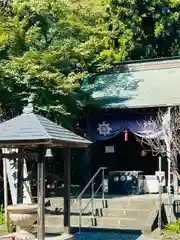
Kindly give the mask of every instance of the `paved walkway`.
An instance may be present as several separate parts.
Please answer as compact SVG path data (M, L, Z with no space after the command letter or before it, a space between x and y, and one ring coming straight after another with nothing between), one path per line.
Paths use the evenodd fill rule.
M137 239L138 240L154 240L154 238L143 236L142 236Z

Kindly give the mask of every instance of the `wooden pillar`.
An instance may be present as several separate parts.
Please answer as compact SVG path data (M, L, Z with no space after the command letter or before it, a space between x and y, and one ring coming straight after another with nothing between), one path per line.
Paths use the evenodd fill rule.
M71 228L70 221L70 194L71 176L70 177L71 170L70 172L71 166L70 167L71 163L70 165L71 159L70 161L71 149L69 148L65 148L64 151L64 233L66 234L70 234L71 232L70 226Z
M83 182L83 184L87 183L89 180L91 176L91 169L90 160L91 156L90 158L91 151L90 147L88 147L84 149L85 151L85 161L86 165L85 166L86 170L85 171L85 178L84 176L85 182ZM84 159L81 160L84 161Z
M40 147L39 150L39 157L37 163L37 186L38 204L38 216L37 227L38 225L37 234L37 239L40 240L44 240L45 236L45 149L44 147Z
M19 158L17 164L17 171L18 169L17 174L17 203L19 204L23 203L23 183L24 179L23 172L24 172L23 169L24 165L23 163L23 159L21 158Z
M7 231L9 230L8 221L8 209L7 211L8 203L8 182L7 175L6 164L6 160L7 159L3 158L3 175L4 187L3 185L4 189L4 213L5 223L5 227Z

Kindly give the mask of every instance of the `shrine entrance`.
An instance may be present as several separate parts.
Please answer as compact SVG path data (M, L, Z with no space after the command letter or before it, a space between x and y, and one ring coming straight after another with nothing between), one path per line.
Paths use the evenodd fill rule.
M157 193L158 191L157 183L155 173L158 169L158 156L153 154L149 145L145 146L141 144L141 139L157 139L160 133L160 130L157 126L155 121L152 121L153 116L156 117L156 111L147 113L147 111L138 113L137 111L122 111L113 109L115 110L107 111L94 115L87 122L88 135L94 143L91 147L90 166L91 176L101 167L107 167L106 176L109 182L113 181L113 188L117 190L121 193L126 194L126 191L133 193L133 186L127 188L127 183L131 185L135 183L136 187L141 177L148 180L143 180L143 183L151 184L152 188L155 187L155 189L149 189L148 192ZM167 178L168 167L166 157L162 161L162 169L165 173ZM126 177L126 181L121 181L121 177L125 179ZM117 181L117 187L114 187ZM131 180L134 177L135 181ZM109 192L113 193L113 190ZM136 193L137 195L138 189Z
M107 171L143 171L143 173L147 175L153 175L158 168L158 157L152 155L151 151L145 151L141 144L137 140L133 133L128 133L128 138L125 142L123 131L116 136L110 139L102 141L97 141L94 145L92 152L91 163L93 173L100 167L107 167ZM163 163L163 167L166 168L166 167ZM145 149L148 150L148 147Z

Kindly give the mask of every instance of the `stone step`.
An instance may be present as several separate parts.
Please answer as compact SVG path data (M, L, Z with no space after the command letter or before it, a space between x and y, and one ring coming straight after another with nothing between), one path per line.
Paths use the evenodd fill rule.
M95 217L93 221L92 217L82 217L81 222L81 226L86 228L88 227L95 228L93 227L104 228L127 229L145 230L147 230L148 225L147 227L146 221L134 218L129 218L109 217L99 217L101 218ZM45 223L46 228L54 232L63 230L63 216L46 216ZM75 216L71 216L71 226L74 227L79 227L79 217Z
M106 201L110 201L114 203L127 203L125 202L132 203L137 203L150 202L158 200L159 199L154 199L150 197L148 198L143 198L139 196L138 197L134 197L128 196L130 197L123 197L109 198L105 198ZM51 198L46 198L46 201L49 201L54 204L63 204L64 200L62 197L55 197ZM83 203L84 202L87 202L91 199L89 198L82 198ZM75 198L71 198L71 203L76 202L76 199ZM103 199L101 198L95 198L98 202L98 200L100 201Z
M117 201L107 200L106 203L107 207L113 209L149 209L153 207L153 201ZM102 208L103 206L103 201L99 199L95 199L94 202L94 208ZM51 202L51 206L55 208L63 209L63 202L59 201L61 202L55 202L57 203ZM79 202L73 202L71 205L71 211L78 211L79 209ZM90 200L83 199L81 205L83 209L87 204L89 201ZM91 204L89 204L89 205L87 208L88 211L91 210Z
M64 218L63 215L46 215L45 220L45 225L47 226L51 225L58 226L56 225L60 226L64 226L63 225ZM91 227L93 225L91 216L82 216L81 221L82 226L87 227ZM77 226L75 227L79 226L79 216L71 216L71 226Z
M82 227L99 228L104 228L127 229L137 229L146 231L150 230L153 222L157 214L157 211L151 213L157 203L158 202L149 197L148 198L132 197L128 197L110 198L106 200L104 205L102 199L94 199L94 207L96 216L92 219L91 213L92 209L91 202L88 206L84 212L82 218ZM49 230L53 229L54 232L63 230L63 198L58 197L50 199L51 206L46 207L46 218L45 220L46 226ZM79 227L79 204L74 198L71 202L71 226ZM86 198L87 199L82 199L82 209L86 206L90 199ZM149 221L147 224L147 220L151 214L152 216ZM103 209L103 205L107 207Z
M55 208L52 206L50 207L46 207L46 214L56 215L60 215L64 213L63 208ZM79 213L79 207L74 207L76 208L71 208L71 214L74 215L78 215ZM87 207L84 211L84 215L90 215L92 211L92 207ZM101 207L102 209L102 206Z
M49 234L62 233L64 232L64 228L63 225L58 226L60 225L56 225L52 224L54 225L45 225L45 232Z
M133 218L123 217L125 218L119 217L94 217L94 222L93 219L91 216L82 216L81 221L82 226L87 227L93 227L91 226L96 225L99 227L106 227L125 228L129 228L129 229L133 227L133 229L142 229L143 227L146 223L147 222L143 220L138 218ZM47 226L51 225L52 226L63 226L63 219L64 219L63 215L56 216L50 215L46 215L45 221L45 225ZM77 216L71 216L71 226L79 226L79 217Z
M54 204L45 208L50 211L55 211L59 212L58 211L62 212L64 207L62 203L62 205L58 204L54 205L56 204ZM91 202L87 207L87 203L89 202L82 202L81 207L81 209L85 208L85 212L87 212L91 211L92 207ZM70 206L71 212L79 212L79 203L75 203ZM102 208L103 206L103 205L102 201L97 201L99 202L94 201L94 209L97 208Z
M152 204L152 202L124 202L118 201L120 202L107 201L107 208L116 209L130 209L128 208L133 209L147 209L151 208ZM98 203L95 203L97 207L100 207L98 206L102 204Z
M132 218L128 218L110 217L101 217L96 219L97 223L97 226L100 228L108 228L125 229L130 229L143 230L147 229L147 225L146 222L139 219Z
M151 211L151 209L116 209L102 208L98 208L100 209L95 209L94 214L98 217L119 217L126 218L124 217L131 218L137 218L142 220L146 220L149 215ZM52 216L57 215L55 216L62 215L64 214L63 210L59 211L55 211L54 209L50 208L49 207L47 212L46 210L46 213ZM86 209L83 214L83 216L91 216L92 214L92 212L91 207L90 209ZM71 216L79 216L79 212L78 210L76 211L71 211Z
M95 213L97 213L95 214L99 216L110 217L119 217L126 218L124 217L131 218L137 218L143 220L143 219L147 219L148 215L149 215L150 211L149 209L113 209L106 208L102 209L97 209Z

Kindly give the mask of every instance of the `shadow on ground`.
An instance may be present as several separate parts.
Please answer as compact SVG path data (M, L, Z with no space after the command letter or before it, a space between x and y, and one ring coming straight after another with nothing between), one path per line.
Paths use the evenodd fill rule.
M75 229L74 227L73 231L75 235L75 240L83 240L81 239L88 240L102 240L100 239L107 240L128 240L138 240L142 233L140 232L142 231L136 230L138 231L134 230L128 229L130 230L126 230L120 229L122 230L112 229L107 229L109 228L103 229L99 229L101 228L95 229L83 228L79 234L78 229Z
M111 229L105 228L107 229L95 228L97 229L82 228L80 233L78 228L72 228L72 233L74 234L75 238L75 240L116 240L137 240L142 234L143 233L139 230L134 230L128 229L130 230L126 230L120 229L122 230L115 229ZM60 232L56 232L58 233L46 233L46 236L49 237L55 237L60 235Z
M55 216L60 215L64 215L64 212L62 208L56 208L55 210L51 210L47 209L45 211L46 214L53 215L57 215ZM84 216L90 216L93 214L90 212L85 212L81 215ZM79 216L79 213L77 212L72 212L71 210L71 216Z

